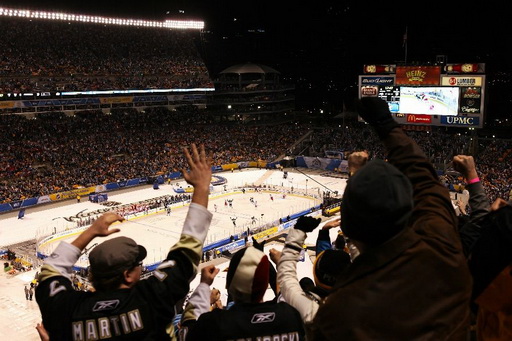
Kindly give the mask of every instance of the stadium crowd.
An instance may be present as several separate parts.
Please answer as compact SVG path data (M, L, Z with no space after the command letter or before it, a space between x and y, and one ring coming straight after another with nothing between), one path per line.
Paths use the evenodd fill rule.
M182 30L159 29L129 26L109 25L5 17L0 17L0 29L5 33L0 41L0 48L3 52L0 62L0 93L20 93L54 91L93 91L100 90L202 88L213 86L205 64L198 52L190 32Z
M207 114L192 106L182 106L171 112L165 108L151 108L139 113L134 109L117 109L108 114L98 111L79 112L74 116L67 116L62 113L43 113L36 115L37 119L29 119L16 115L2 115L0 122L0 146L3 151L0 161L0 203L10 202L85 187L143 177L151 177L181 170L183 166L179 153L180 147L193 139L204 141L210 145L214 152L214 165L220 165L244 161L274 161L289 150L292 145L314 127L308 123L250 126L226 122L216 122ZM345 159L352 151L367 150L371 159L384 157L383 149L377 143L375 135L364 123L354 122L342 130L325 127L315 129L311 139L313 155L325 156L325 150L334 149L342 151ZM482 176L490 200L509 196L512 175L509 167L512 157L512 143L508 140L492 139L479 142L475 158L481 168ZM468 154L473 136L438 129L431 131L412 131L408 132L424 149L429 158L440 171L450 170L450 160L456 154Z
M71 117L59 113L40 115L33 121L14 115L2 116L0 122L2 156L0 160L0 202L7 202L106 183L144 177L150 177L182 170L184 165L179 153L180 147L194 140L207 142L214 153L214 165L220 165L243 161L274 161L299 137L307 131L308 125L245 126L229 124L213 124L209 118L192 107L182 107L174 113L164 108L149 109L144 112L133 110L114 110L108 115L101 112L83 112Z
M452 160L455 155L462 154L468 154L473 155L478 165L488 198L492 202L499 198L508 198L512 188L512 171L509 166L512 162L512 139L481 137L471 134L467 134L467 130L455 130L449 131L440 127L432 127L431 131L407 131L408 135L412 137L422 148L441 175L454 170ZM385 153L376 136L366 124L351 124L345 125L345 129L337 128L323 128L312 135L311 155L324 156L326 150L336 150L341 151L346 159L352 151L365 150L369 153L370 159L376 158L385 159ZM447 186L461 184L461 176L449 177L450 182Z

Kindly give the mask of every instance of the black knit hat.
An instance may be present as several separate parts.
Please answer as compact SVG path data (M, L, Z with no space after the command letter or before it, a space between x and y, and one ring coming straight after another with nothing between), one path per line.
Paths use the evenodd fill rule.
M342 200L341 211L341 229L346 237L358 241L374 246L382 244L397 234L405 228L413 207L413 193L412 186L408 178L394 166L380 159L376 159L369 162L352 176L347 183Z
M252 246L236 251L230 262L226 279L226 288L228 292L233 298L235 302L244 302L259 303L263 298L269 284L269 268L270 264L268 258L264 252Z

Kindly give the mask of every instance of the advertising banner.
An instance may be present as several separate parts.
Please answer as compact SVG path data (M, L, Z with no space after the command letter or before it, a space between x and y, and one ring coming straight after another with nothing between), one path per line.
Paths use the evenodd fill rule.
M332 161L332 160L328 158L310 157L304 157L304 161L306 165L307 168L318 169L327 169L327 168Z
M278 232L278 227L273 227L264 231L253 235L253 238L257 240L273 234Z
M41 204L46 203L51 201L50 197L47 195L42 196L38 197L37 202L37 204Z
M441 85L446 86L462 86L479 87L483 86L483 76L445 76L447 77L442 77L441 81Z
M407 114L409 115L406 115L408 124L409 123L425 123L430 124L432 121L432 116L428 115L411 114Z
M99 99L101 104L122 103L129 103L133 102L133 97L104 97Z
M236 163L231 163L233 164L228 164L222 165L222 169L225 170L229 170L238 169L238 164Z
M89 187L87 188L82 188L74 190L56 193L54 194L50 194L49 196L52 201L56 201L66 199L76 198L77 195L84 196L88 195L89 194L93 191L95 187Z
M395 83L395 77L393 76L361 76L360 80L360 84L363 86L370 85L380 85L378 86L394 85Z
M38 199L37 197L35 198L30 198L23 200L22 205L20 206L24 207L36 205L38 203Z
M10 204L6 203L2 204L0 204L0 212L5 212L10 211L12 210L12 206Z
M441 70L440 66L397 66L396 71L396 85L439 85L440 81L440 74Z
M479 126L480 122L480 118L478 117L456 116L443 116L439 118L441 123L446 125L461 126Z
M462 87L461 90L460 113L472 113L477 114L481 113L481 87Z
M15 102L13 101L6 101L4 102L0 102L0 109L14 108L15 104Z

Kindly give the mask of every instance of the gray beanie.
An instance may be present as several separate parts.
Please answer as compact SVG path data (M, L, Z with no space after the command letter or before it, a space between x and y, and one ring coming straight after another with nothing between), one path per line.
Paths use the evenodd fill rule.
M402 231L406 225L413 207L413 193L412 186L408 178L394 166L380 159L376 159L369 162L352 176L347 183L344 193L341 206L341 229L346 237L374 246L380 245Z

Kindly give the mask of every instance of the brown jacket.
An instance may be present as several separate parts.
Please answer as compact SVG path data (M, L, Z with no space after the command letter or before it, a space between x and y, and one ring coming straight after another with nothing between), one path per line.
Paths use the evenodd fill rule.
M383 142L388 150L388 159L410 179L414 190L414 207L409 226L403 231L380 246L363 251L338 283L335 292L329 295L321 305L313 322L308 329L310 340L468 340L470 320L469 304L472 282L457 230L457 220L448 191L438 180L436 172L416 143L399 128L395 128Z

